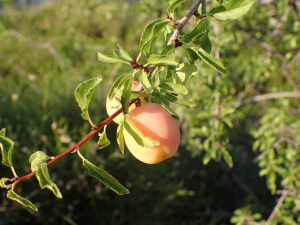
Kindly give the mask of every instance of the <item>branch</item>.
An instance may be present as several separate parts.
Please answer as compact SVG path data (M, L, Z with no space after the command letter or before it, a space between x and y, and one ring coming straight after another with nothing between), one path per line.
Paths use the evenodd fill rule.
M47 166L49 166L60 159L67 155L71 153L75 150L77 149L88 140L102 128L112 121L112 120L122 112L122 109L120 109L115 112L115 113L108 117L108 118L98 125L92 128L94 129L80 141L72 147L67 150L61 154L55 157L50 161L47 164ZM37 171L35 171L27 175L20 177L15 177L14 182L12 183L12 187L13 189L15 185L21 181L26 180L27 180L36 174ZM129 105L133 104L138 100L131 100L129 104Z
M269 225L271 220L276 216L276 211L279 210L279 209L283 203L285 199L289 193L288 191L283 191L282 194L275 207L271 214L267 220L265 224L268 225Z
M271 99L282 98L300 98L300 92L281 92L277 93L272 93L260 95L254 96L254 97L243 100L238 101L234 103L231 107L236 108L240 107L240 106L255 102L264 101Z

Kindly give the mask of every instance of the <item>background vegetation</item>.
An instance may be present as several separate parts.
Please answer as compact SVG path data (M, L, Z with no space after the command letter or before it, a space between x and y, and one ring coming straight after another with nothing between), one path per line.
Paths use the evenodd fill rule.
M294 0L259 0L253 5L248 14L235 21L218 21L213 18L209 19L211 30L212 54L221 58L227 69L229 75L221 76L200 62L197 63L198 73L189 86L189 100L196 103L196 108L186 109L180 107L175 109L181 118L182 143L176 156L157 165L147 165L140 162L126 151L125 155L121 154L115 140L116 124L108 125L108 135L112 145L98 151L96 137L80 148L83 155L114 176L132 192L127 196L119 196L88 175L79 158L71 155L50 167L50 176L58 184L64 199L58 199L48 190L41 191L35 178L19 184L18 193L29 199L40 208L38 212L34 212L6 198L6 190L0 189L0 224L137 224L141 225L188 224L299 224L300 189L299 140L300 133L299 124L300 38L300 3ZM28 159L33 152L40 150L50 155L57 155L85 136L90 130L89 124L81 119L80 112L74 97L74 91L79 83L90 78L102 77L103 81L95 91L90 107L90 114L96 124L106 118L105 100L110 86L118 76L132 69L118 64L105 64L97 61L97 51L109 54L119 44L132 55L137 56L140 36L145 26L156 18L165 17L168 1L154 0L150 1L142 0L130 2L118 0L75 0L53 1L18 9L12 1L2 1L3 10L0 19L0 128L7 128L7 136L15 141L14 164L19 175L24 175L30 171ZM217 141L223 142L233 159L233 167L229 168L224 160L218 160ZM178 20L189 8L193 1L187 1L177 10ZM1 165L1 177L11 177L11 170ZM177 49L176 56L180 60L187 60L182 49ZM208 9L220 3L212 1L207 4ZM194 25L191 19L188 30ZM216 160L210 160L216 154Z

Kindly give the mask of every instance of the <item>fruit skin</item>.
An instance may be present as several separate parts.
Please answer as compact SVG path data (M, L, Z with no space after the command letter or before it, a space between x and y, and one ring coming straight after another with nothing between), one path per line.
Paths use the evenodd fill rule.
M124 139L127 146L130 152L139 160L145 163L150 164L155 164L160 162L173 156L176 152L179 146L180 140L180 132L178 124L176 120L162 107L158 104L154 103L148 103L148 104L138 107L132 110L129 114L128 118L144 135L160 142L160 145L150 148L146 148L141 146L137 144L131 135L124 129Z
M121 108L121 104L115 97L111 100L110 101L108 97L106 100L106 110L109 116L110 116L119 109ZM119 125L122 120L124 115L120 114L112 120ZM146 92L143 92L140 97L141 101L141 105L143 105L147 103L144 98L145 97L147 96ZM139 82L137 81L133 81L131 90L134 90L139 84ZM132 104L129 108L129 112L135 108L136 108L135 104ZM120 99L120 98L119 96L115 96Z

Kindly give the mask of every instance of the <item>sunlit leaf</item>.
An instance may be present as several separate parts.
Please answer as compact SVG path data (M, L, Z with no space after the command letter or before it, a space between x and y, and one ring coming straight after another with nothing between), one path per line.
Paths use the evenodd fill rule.
M83 119L87 120L91 123L92 123L89 116L88 109L88 108L91 98L96 86L99 84L102 79L100 78L95 78L86 81L78 85L78 86L75 91L75 97L78 104L82 112L81 116L82 114Z
M39 151L35 152L31 155L29 159L29 163L31 163L31 170L33 171L37 170L37 167L42 163L46 162L51 158L48 155L43 152Z
M110 89L109 94L108 92L108 97L111 101L112 99L115 95L114 89L117 88L121 88L125 81L131 77L132 76L132 72L131 74L126 74L119 77L117 79L114 83Z
M195 51L190 48L185 48L187 47L182 46L183 48L186 52L190 63L193 64L194 64L194 60L195 62L198 58L199 60L199 58Z
M175 65L179 64L171 57L166 55L157 55L153 54L149 57L147 65L153 64L158 65Z
M212 56L206 52L201 48L192 48L204 62L205 62L210 66L216 70L224 74L226 74L226 69L222 62Z
M7 178L2 178L0 181L0 187L2 188L6 188L8 189L12 186L10 185L6 185L5 183L11 179Z
M117 50L114 50L114 54L119 58L123 60L128 62L132 61L132 59L126 51L122 49L120 45L117 46L121 49Z
M141 38L139 48L141 53L142 52L143 52L145 46L147 42L148 42L152 39L153 35L153 32L155 25L168 21L168 20L160 18L161 19L158 19L152 22L148 25L147 26L143 32ZM156 31L157 33L157 30Z
M177 0L175 1L171 4L170 5L167 10L168 10L168 12L172 17L174 16L174 12L177 7L182 3L186 1L187 0Z
M114 63L121 62L129 64L128 61L129 60L126 60L122 59L117 56L112 56L106 55L100 52L98 52L98 60L102 62L109 63Z
M35 211L39 211L38 210L35 205L30 202L30 201L26 199L21 197L21 196L17 194L11 189L12 190L9 190L7 194L7 198L9 198L10 199L18 202L26 207L28 207Z
M153 147L155 145L159 145L159 142L148 137L142 134L128 118L129 117L125 117L124 123L124 127L127 132L133 137L137 144L142 145L140 146L150 148Z
M172 83L170 82L163 82L165 83L161 83L158 87L161 89L176 93L180 94L184 94L184 95L188 93L188 90L184 85Z
M124 88L122 94L121 100L122 110L124 114L128 114L129 104L129 100L130 100L132 84L133 80L133 76L130 77L130 78L126 80L124 84Z
M119 125L117 129L117 142L119 146L122 153L124 154L124 138L123 133L124 129L124 125L123 120Z
M2 156L2 164L7 166L9 167L13 167L12 159L12 155L14 146L14 142L10 139L4 136L0 136L0 145ZM5 134L5 129L2 129L1 132L1 134Z
M53 192L56 196L58 198L62 198L62 196L56 184L54 184L50 177L48 170L47 164L45 163L41 163L37 168L36 176L39 182L41 188L43 189L47 188Z
M173 52L171 51L175 49L174 45L168 45L164 47L161 52L160 55L169 55L170 52Z
M212 9L209 14L215 17L216 18L223 20L232 19L236 19L248 12L251 7L254 3L256 1L252 0L232 0L227 2Z
M195 103L181 99L176 96L173 95L168 93L164 93L163 96L169 101L174 104L181 105L185 107L190 108L195 106Z
M142 92L132 91L131 90L130 99L135 99L139 98ZM115 92L114 90L116 96L122 96L123 90L122 90L115 88Z
M101 149L107 147L109 144L110 146L110 141L107 137L106 132L106 127L108 126L104 126L104 128L103 132L98 134L99 136L99 140L97 144L100 150Z
M189 43L193 38L205 32L208 26L208 22L207 18L203 18L188 34L181 37L180 40L181 41L185 43Z
M153 90L150 83L146 72L143 71L139 78L139 80L140 82L148 93L152 93L152 89Z
M197 74L197 66L190 64L186 64L182 63L182 65L181 63L177 69L177 73L176 71L178 78L179 76L180 82L180 83L184 85L188 84L193 77Z
M108 188L109 188L117 193L117 194L122 195L129 194L129 190L124 187L113 177L105 171L97 167L93 164L87 160L83 158L83 165L88 169L88 173L92 176L98 179Z

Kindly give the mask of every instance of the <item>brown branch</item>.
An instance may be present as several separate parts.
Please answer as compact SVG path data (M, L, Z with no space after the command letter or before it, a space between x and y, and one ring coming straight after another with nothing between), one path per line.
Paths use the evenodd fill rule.
M243 100L238 101L231 105L231 107L236 108L240 107L240 106L255 102L264 101L271 99L282 98L300 98L300 92L280 92L276 93L272 93L260 95L254 96L254 97Z
M120 109L115 112L115 113L108 117L108 118L98 125L92 128L94 129L80 141L76 144L64 152L57 156L47 163L47 166L49 166L60 159L67 155L71 153L75 150L77 149L88 140L102 128L112 121L112 120L122 112L122 109ZM33 172L27 175L20 177L16 177L14 178L14 182L12 183L12 187L13 187L18 183L21 181L26 180L27 180L36 174L36 171ZM129 104L130 105L136 102L138 100L131 100Z

